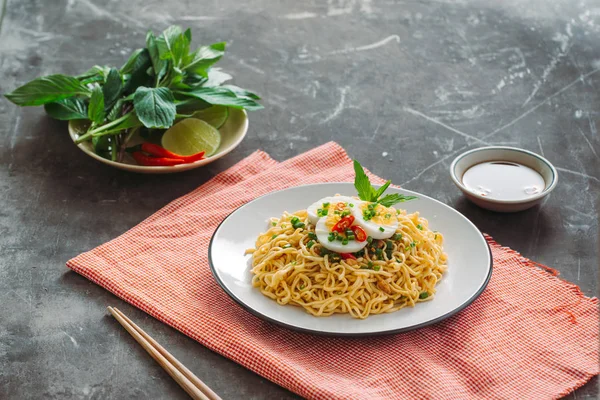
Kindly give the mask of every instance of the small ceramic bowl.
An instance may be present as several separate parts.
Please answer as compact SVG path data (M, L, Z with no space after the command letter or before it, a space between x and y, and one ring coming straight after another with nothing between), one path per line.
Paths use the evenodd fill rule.
M170 166L139 166L131 156L127 154L123 162L117 162L106 159L100 156L93 151L91 142L85 142L77 145L83 152L101 162L116 168L132 172L151 174L162 174L180 172L197 168L210 163L222 157L230 152L239 145L246 135L248 128L248 120L246 111L237 109L230 108L228 118L224 124L219 129L221 136L221 144L215 153L211 156L193 163ZM75 141L81 132L77 131L77 124L71 120L68 126L70 137ZM140 140L133 139L128 145L139 144Z
M458 156L452 163L450 167L450 174L453 181L469 200L483 208L499 212L515 212L527 209L537 204L555 188L558 180L558 175L554 166L547 160L543 157L532 152L518 148L499 146L494 146L474 149L466 152ZM523 165L532 169L541 175L545 183L545 188L539 193L525 199L513 200L501 200L488 198L470 190L466 186L463 182L463 175L470 168L478 164L491 161L502 162L510 162Z

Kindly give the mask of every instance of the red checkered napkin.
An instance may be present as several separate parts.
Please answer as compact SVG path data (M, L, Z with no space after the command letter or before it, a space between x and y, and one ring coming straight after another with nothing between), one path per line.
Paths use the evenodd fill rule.
M350 339L314 336L277 327L248 313L227 296L214 280L207 263L207 247L213 232L222 219L237 207L265 193L296 185L327 181L352 181L354 174L351 163L344 150L334 143L329 143L280 164L258 151L189 194L174 201L125 234L69 261L67 266L122 298L208 347L299 395L315 399L544 399L560 397L582 385L598 372L598 299L584 296L577 286L558 279L512 250L502 247L488 237L494 260L494 271L488 287L470 307L443 322L411 332L381 337Z

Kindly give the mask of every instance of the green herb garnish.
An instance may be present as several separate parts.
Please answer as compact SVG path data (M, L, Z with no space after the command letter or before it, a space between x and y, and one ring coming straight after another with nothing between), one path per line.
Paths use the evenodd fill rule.
M423 230L423 226L420 224L419 224L415 227L418 228L416 229Z
M384 228L380 226L379 229L380 232L384 232L386 230Z
M415 199L415 196L407 196L395 193L386 195L382 199L381 197L391 183L390 179L385 183L379 189L375 189L371 184L369 179L361 165L358 161L354 160L355 180L355 185L358 195L361 200L380 204L386 207L389 207L397 203Z
M421 294L420 292L419 299L425 299L429 297L429 293L427 292L422 292Z
M190 29L184 31L178 26L171 26L157 37L149 30L144 47L133 51L126 63L120 68L96 65L84 73L76 76L56 74L36 78L4 96L18 106L43 106L50 117L60 120L81 120L81 133L75 143L91 142L94 150L99 156L122 162L128 142L136 131L151 129L169 129L178 119L190 117L195 112L213 105L217 105L240 109L255 110L263 108L256 100L261 99L256 94L232 85L223 85L231 76L212 66L221 59L225 51L225 42L216 43L190 51L192 36ZM109 152L104 145L97 146L99 139L106 136L113 138Z
M309 249L316 243L312 240L310 240L307 244L307 248L309 248Z

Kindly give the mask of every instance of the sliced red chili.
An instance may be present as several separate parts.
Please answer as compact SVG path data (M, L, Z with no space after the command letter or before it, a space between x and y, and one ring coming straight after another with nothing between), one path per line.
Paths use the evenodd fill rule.
M185 163L189 163L197 161L203 159L205 152L200 152L196 154L185 156L174 153L158 145L152 143L144 142L141 146L141 151L142 151L156 157L162 157L176 159L180 159L185 161Z
M343 202L338 202L335 206L335 210L342 211L346 208L346 204Z
M367 240L367 235L363 228L357 225L350 227L355 236L355 240L359 242L363 242Z
M341 219L333 226L332 231L343 233L351 226L354 221L354 216L350 215L351 216L346 216Z
M340 253L340 256L344 259L351 259L355 260L357 259L353 254L349 253Z
M156 157L148 156L141 152L133 152L132 155L138 164L145 166L170 166L187 163L186 161L179 159L170 158L164 157Z

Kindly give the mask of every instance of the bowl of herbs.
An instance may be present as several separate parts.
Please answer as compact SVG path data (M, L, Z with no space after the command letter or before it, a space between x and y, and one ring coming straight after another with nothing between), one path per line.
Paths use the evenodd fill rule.
M158 36L148 31L145 47L135 50L121 68L95 65L83 74L72 76L56 74L38 78L4 95L17 106L43 106L47 114L54 119L68 121L69 134L76 145L88 155L106 164L125 170L144 173L170 173L192 169L209 163L231 152L245 137L248 127L247 112L263 108L257 95L250 91L227 83L233 77L213 65L225 54L225 42L220 42L190 50L192 36L190 29L183 31L179 26L171 26Z

